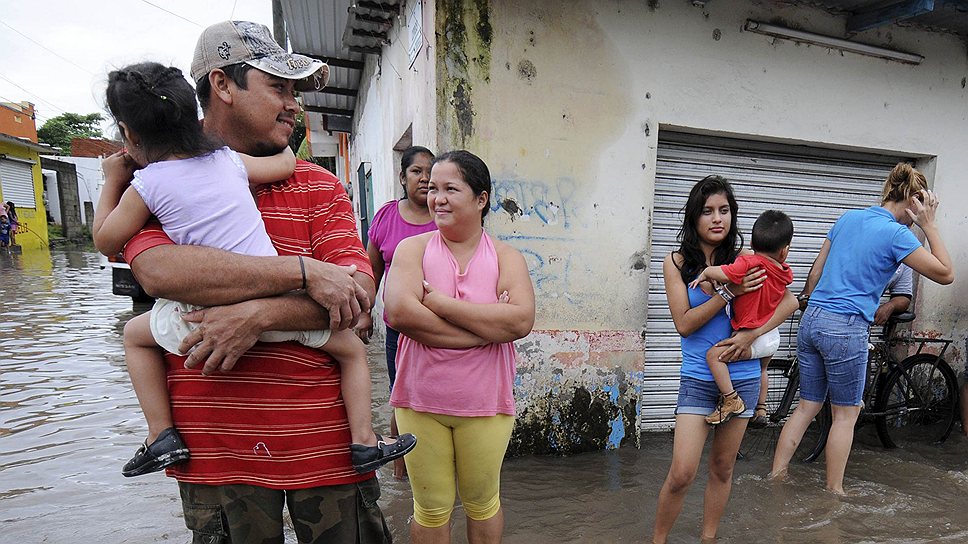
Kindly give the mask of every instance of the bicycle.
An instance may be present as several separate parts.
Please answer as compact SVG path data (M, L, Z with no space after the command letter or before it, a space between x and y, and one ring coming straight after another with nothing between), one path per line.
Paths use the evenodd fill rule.
M958 389L955 374L943 357L953 340L946 339L895 335L897 324L913 321L915 314L907 312L892 315L877 338L871 337L862 407L857 426L874 421L879 439L885 448L905 447L910 444L941 444L950 436L958 411ZM786 359L774 357L768 366L769 388L767 399L769 422L766 427L759 429L749 428L740 449L741 456L750 457L765 453L772 455L782 426L799 401L799 365L794 346L789 346ZM825 448L832 419L829 398L806 432L794 457L803 462L812 462L820 456ZM915 353L899 361L893 354L899 346L917 346ZM937 354L924 352L927 346L936 347ZM794 324L791 319L791 337Z

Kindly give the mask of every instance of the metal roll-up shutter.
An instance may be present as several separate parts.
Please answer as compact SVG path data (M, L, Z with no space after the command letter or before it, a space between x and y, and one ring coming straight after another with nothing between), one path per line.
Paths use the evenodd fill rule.
M830 227L845 211L879 204L883 181L894 165L905 158L676 133L660 133L657 154L655 193L651 230L651 253L646 334L646 358L642 399L642 430L663 430L673 427L681 361L680 340L671 318L664 290L662 260L678 246L677 237L687 196L695 182L710 174L725 176L733 186L739 206L738 225L748 248L753 221L766 209L778 209L788 214L794 222L795 233L788 262L793 268L795 280L791 288L795 294L799 291ZM780 356L795 351L795 331L792 319L781 327Z
M11 201L19 208L36 208L36 204L31 163L4 159L0 159L0 192L2 192L4 202Z

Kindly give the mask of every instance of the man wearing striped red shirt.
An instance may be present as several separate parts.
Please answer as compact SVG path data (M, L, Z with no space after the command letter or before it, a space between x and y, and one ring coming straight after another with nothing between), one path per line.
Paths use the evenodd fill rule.
M390 542L390 535L376 501L380 492L375 473L357 474L351 466L349 425L340 392L340 366L324 352L293 343L255 343L259 333L269 330L343 329L352 326L368 311L374 288L370 264L356 231L352 207L338 179L322 168L299 160L291 178L259 188L254 196L279 257L250 257L198 246L175 246L157 225L148 227L128 243L124 254L138 280L149 294L208 307L189 317L201 325L182 345L183 351L193 348L188 358L166 354L173 419L192 455L187 463L167 469L178 481L186 522L196 542L283 542L283 505L287 507L299 542ZM274 154L288 144L298 109L293 90L325 84L328 68L320 62L283 51L260 24L227 21L207 28L199 39L192 70L205 117L205 132L237 151L254 155Z

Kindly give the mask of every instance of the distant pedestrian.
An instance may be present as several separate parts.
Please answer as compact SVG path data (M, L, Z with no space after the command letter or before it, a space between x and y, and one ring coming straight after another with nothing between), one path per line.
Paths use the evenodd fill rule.
M905 264L901 264L897 269L885 289L885 294L889 296L889 300L879 305L874 315L873 324L880 326L884 325L892 315L899 314L905 312L909 309L913 294L913 270Z
M20 225L16 207L12 201L8 201L3 205L5 214L8 218L10 224L9 245L16 245L16 233Z
M5 248L10 246L10 242L11 226L8 216L4 215L0 217L0 246Z

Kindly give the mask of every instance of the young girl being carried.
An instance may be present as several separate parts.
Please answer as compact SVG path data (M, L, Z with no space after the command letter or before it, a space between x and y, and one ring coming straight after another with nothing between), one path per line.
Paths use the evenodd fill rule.
M295 158L288 147L271 157L251 157L212 143L201 130L194 91L178 69L148 62L134 65L109 73L107 103L128 148L104 160L105 184L96 210L93 232L96 247L106 255L116 255L153 215L161 222L163 230L175 243L206 246L256 256L277 256L251 192L255 186L287 179L295 169ZM132 383L149 427L148 438L122 470L125 477L154 472L189 458L189 452L173 424L162 349L179 354L179 345L194 327L180 316L199 307L162 299L150 311L129 321L124 330L125 357ZM341 386L353 443L350 447L355 470L366 473L410 451L416 443L413 435L402 435L394 442L386 442L371 429L370 380L364 346L352 330L318 331L269 331L258 337L263 342L297 341L309 347L323 349L341 365Z

